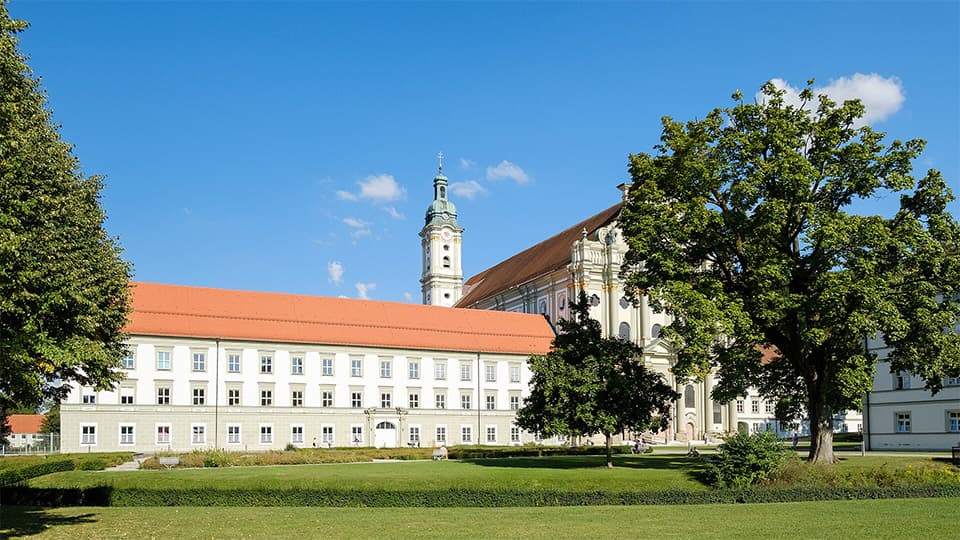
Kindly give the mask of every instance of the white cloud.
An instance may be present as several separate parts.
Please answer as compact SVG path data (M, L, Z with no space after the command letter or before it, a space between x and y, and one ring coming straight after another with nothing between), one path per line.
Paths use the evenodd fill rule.
M327 266L328 270L328 281L339 287L342 283L342 279L344 272L343 264L339 261L330 261Z
M854 123L856 127L883 121L898 111L905 100L902 83L897 77L885 78L875 73L871 74L857 73L850 77L841 77L831 81L827 86L813 88L815 95L825 95L839 104L846 100L859 99L865 108L864 116ZM796 106L800 105L799 89L792 87L783 79L776 78L771 81L777 88L786 90L785 101ZM757 100L762 100L762 94L757 93ZM815 103L807 107L816 107Z
M364 236L369 236L371 233L368 222L359 219L347 217L349 218L343 218L341 221L352 229L351 235L355 237Z
M356 283L355 285L358 294L358 298L363 299L369 299L368 293L376 289L376 283Z
M388 215L395 219L401 220L406 217L401 213L393 206L389 206L384 208Z
M478 182L474 180L466 180L468 181L454 182L450 184L449 188L452 194L468 199L473 199L478 194L483 194L488 191Z
M511 179L520 184L524 184L529 181L529 177L521 167L504 159L495 167L487 167L486 172L486 178L489 180L494 180Z
M459 161L460 161L460 164L461 168L466 169L472 168L477 166L477 162L464 158L461 157Z
M359 198L354 194L350 192L342 190L338 190L335 195L342 200L355 201Z
M355 201L362 199L369 200L375 203L384 203L402 199L405 195L405 190L396 180L392 175L386 174L379 175L371 175L356 183L360 186L359 192L355 193L347 191L341 190L336 191L336 196L342 200Z
M404 299L408 302L412 302L414 298L412 294L409 292L404 292L403 295Z

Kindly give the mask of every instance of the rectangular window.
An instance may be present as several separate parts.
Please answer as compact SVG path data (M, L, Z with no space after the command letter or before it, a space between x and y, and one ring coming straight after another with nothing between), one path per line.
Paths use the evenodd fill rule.
M157 387L157 405L170 405L170 396L171 392L169 387Z
M81 425L81 445L96 445L96 425Z
M408 375L409 379L420 379L420 365L418 361L409 361L408 366Z
M123 369L135 369L134 353L126 353L121 360L121 365Z
M156 445L169 445L171 441L171 426L168 424L161 424L156 426Z
M766 401L764 405L765 407L765 413L769 414L773 414L774 413L775 405L774 403L770 401Z
M241 436L240 425L233 424L235 425L227 425L227 444L240 444L241 440Z
M326 391L322 391L321 396L321 403L322 407L332 407L334 402L334 392L327 390Z
M408 396L408 408L420 408L420 397L419 393L410 393Z
M520 383L521 370L520 366L516 365L512 365L510 368L510 383Z
M191 439L191 444L205 444L205 425L201 424L192 424L191 429L192 434Z
M713 402L713 424L722 424L722 405L717 402Z
M358 445L363 443L363 427L359 425L353 425L351 428L351 439L354 445Z
M323 358L321 362L322 362L322 376L334 376L334 362L333 358Z
M485 398L485 405L487 410L496 410L496 395L486 395Z
M228 406L240 406L241 402L241 393L240 389L236 388L229 388L227 391Z
M909 433L911 430L911 413L907 412L905 413L896 413L896 429L897 433Z
M960 386L960 377L946 377L944 380L944 386Z
M380 378L392 378L392 361L388 360L380 360Z
M445 405L446 401L445 398L445 394L436 394L435 397L435 408L438 409L445 409Z
M301 425L291 425L291 444L303 444L304 440L304 427Z
M956 433L960 432L960 411L949 411L947 414L947 431L952 433Z
M304 402L303 394L303 390L292 390L291 393L291 407L302 407Z
M439 362L435 364L434 368L435 374L435 380L446 380L446 362Z
M356 358L351 358L351 377L362 377L362 359Z
M520 396L518 395L512 395L509 397L510 403L510 409L513 410L518 410L520 405Z
M156 351L157 365L157 370L171 370L171 351Z
M461 443L472 443L472 430L470 426L461 426Z
M460 381L470 381L472 378L472 365L468 363L461 363L460 368Z
M260 393L261 393L261 406L272 406L272 390L267 389L263 389Z
M131 445L135 444L135 425L120 425L120 445Z
M486 443L497 443L497 430L496 426L486 426Z
M388 392L382 392L380 396L381 400L380 404L381 408L388 408L392 407L392 394Z
M227 357L227 371L231 373L239 373L241 370L241 355L238 353L229 353Z
M496 382L496 364L485 364L485 378L486 382Z
M192 371L206 371L205 353L200 352L196 352L192 354Z
M135 401L135 389L132 387L120 387L120 405L134 405Z
M516 426L512 426L510 433L510 439L511 443L519 443L521 439L520 438L520 428Z
M96 395L91 393L86 393L82 394L82 403L85 404L95 404L96 402Z
M910 375L906 372L902 371L895 375L894 384L894 389L901 390L910 389Z
M464 409L471 409L471 396L468 394L461 394L461 408Z
M205 388L196 387L192 389L192 402L194 406L200 406L205 405Z
M291 374L296 375L302 375L304 372L304 358L301 356L291 356Z
M332 447L334 444L334 427L329 425L321 426L321 440L322 444L328 447Z
M736 400L736 412L739 413L744 413L744 400L738 400L740 399Z
M351 408L362 408L362 403L363 399L362 396L362 392L352 392L351 397Z
M421 442L420 433L420 426L410 426L409 429L409 440L408 438L409 445L419 447Z
M260 444L272 444L273 440L273 436L272 425L260 425Z
M751 413L755 414L759 413L759 400L755 399L751 399Z
M270 374L274 371L272 370L273 364L273 359L272 355L261 355L260 362L260 374Z
M436 442L439 444L445 444L447 440L447 431L446 426L436 426Z

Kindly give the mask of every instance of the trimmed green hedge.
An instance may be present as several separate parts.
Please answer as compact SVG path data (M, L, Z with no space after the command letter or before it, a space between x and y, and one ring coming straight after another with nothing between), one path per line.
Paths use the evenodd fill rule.
M596 446L558 447L536 446L497 447L471 446L454 446L448 448L448 459L473 459L519 457L567 456L586 455L603 455L607 452L605 446ZM613 446L613 454L630 454L630 446Z
M932 497L960 497L960 484L924 484L893 487L833 488L722 489L707 491L673 490L659 491L609 492L605 491L579 492L548 490L490 490L470 489L420 490L408 491L317 489L226 490L210 489L178 489L154 490L142 488L118 489L103 487L80 489L45 489L18 487L1 488L4 504L51 507L71 506L271 506L358 507L526 507L549 506L723 504Z
M32 478L58 472L74 470L77 467L73 460L67 459L50 459L50 460L37 463L18 468L7 469L0 471L0 486L6 486L16 484Z

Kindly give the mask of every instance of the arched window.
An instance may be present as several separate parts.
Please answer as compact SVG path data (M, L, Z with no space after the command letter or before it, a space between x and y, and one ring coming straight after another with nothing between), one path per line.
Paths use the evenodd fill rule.
M619 338L625 340L630 340L630 325L626 322L621 322L619 326L618 335Z
M695 408L695 402L694 385L687 385L684 391L684 407L689 408Z
M392 429L390 430L396 429L396 428L395 424L386 421L382 421L376 425L376 429Z
M654 324L651 329L651 337L654 338L658 338L660 335L661 330L662 326L659 324Z
M547 305L545 300L540 300L539 305L539 313L542 314L546 314L547 312Z
M440 198L445 198L446 196L446 188L442 186L440 188Z
M595 294L594 294L590 296L589 301L590 305L593 306L598 306L600 303L600 298Z
M442 260L443 268L450 268L450 260L449 256L444 256Z

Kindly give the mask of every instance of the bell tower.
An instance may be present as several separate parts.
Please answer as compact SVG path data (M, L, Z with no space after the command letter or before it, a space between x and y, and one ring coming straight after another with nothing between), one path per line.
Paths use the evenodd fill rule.
M442 153L438 153L438 173L433 182L434 188L434 200L427 208L425 216L425 224L420 233L422 253L422 271L421 284L423 304L452 307L462 296L463 280L461 257L461 241L463 229L457 224L457 211L455 205L447 199L447 179L442 173Z

